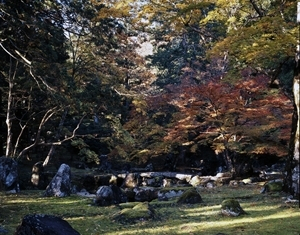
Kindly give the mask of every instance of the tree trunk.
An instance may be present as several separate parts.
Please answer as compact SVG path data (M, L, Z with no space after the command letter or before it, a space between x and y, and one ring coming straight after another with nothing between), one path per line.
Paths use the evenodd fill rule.
M298 57L296 57L296 64L294 72L293 86L294 104L294 110L292 118L292 126L290 142L288 159L287 160L286 169L287 173L285 181L285 190L295 197L299 198L299 145L299 140L300 134L299 136L300 123L299 119L300 115L300 98L299 94L300 90L299 91L300 79L300 61Z
M7 82L8 82L8 97L7 102L6 121L7 130L6 147L6 151L5 155L8 157L12 157L13 150L12 135L13 137L12 126L13 116L14 116L12 111L13 107L13 93L14 81L15 79L18 62L17 61L15 66L12 65L14 64L11 57L10 66Z
M65 120L66 116L68 112L68 110L67 108L64 112L59 124L59 126L55 137L55 141L57 141L58 140L62 130ZM55 152L56 147L55 145L51 145L51 147L46 158L45 159L43 163L43 167L47 166L52 157Z

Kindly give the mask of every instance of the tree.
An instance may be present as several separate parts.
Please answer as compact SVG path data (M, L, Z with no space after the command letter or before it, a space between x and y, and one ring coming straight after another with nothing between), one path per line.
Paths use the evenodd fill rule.
M15 156L22 136L30 121L34 119L43 106L48 104L46 102L46 97L52 96L58 87L61 87L62 63L66 60L67 56L64 43L64 35L61 27L62 23L62 19L57 11L53 10L54 3L48 4L42 1L33 1L29 3L19 2L2 1L1 6L1 43L2 65L1 77L3 86L3 93L7 94L7 110L6 123L7 127L6 156ZM14 127L15 124L19 125L20 129ZM13 132L18 134L13 137Z
M251 67L261 73L267 74L270 78L270 85L273 85L275 81L280 81L283 85L286 79L292 80L291 71L293 71L294 50L296 43L297 28L295 22L296 5L294 1L276 1L272 2L260 1L252 1L240 3L233 3L235 7L225 1L220 0L216 2L215 10L211 11L207 20L221 20L226 22L228 34L222 41L218 42L212 50L212 54L222 56L228 53L231 61L232 68L239 68L245 66ZM289 155L287 162L287 172L288 177L285 182L287 190L295 196L299 197L299 188L296 188L292 181L292 171L296 170L295 166L299 161L299 145L297 133L299 133L299 113L298 79L297 65L294 74L293 89L289 88L290 91L293 90L294 101L294 109L292 130ZM283 75L283 67L289 67L289 77ZM220 8L224 10L219 11ZM235 9L230 11L229 9Z
M209 70L207 67L208 63L205 54L211 43L224 34L221 24L215 23L199 24L206 16L214 4L209 1L147 1L141 8L137 16L138 23L136 23L137 27L152 35L154 39L155 51L153 55L149 56L152 65L157 71L158 76L154 84L161 87L170 83L179 83L182 77L186 73L193 74L195 80L201 80L206 79L213 74L212 65Z
M76 117L80 113L85 113L86 117L83 122L87 128L79 128L80 136L73 139L72 146L78 149L80 156L89 162L99 161L98 154L106 154L117 148L121 151L120 145L125 146L130 140L128 133L123 129L122 124L127 118L129 106L132 100L139 97L147 89L145 83L151 74L144 67L144 59L137 54L136 50L137 44L130 40L130 35L135 34L128 24L128 10L123 1L113 3L102 1L62 1L66 24L64 26L68 36L68 41L70 58L68 61L68 73L72 82L71 90L72 97L71 114Z
M210 65L208 81L213 78L224 79L233 86L241 80L241 74L246 71L250 71L247 79L240 84L240 88L235 88L235 93L237 97L240 89L245 97L249 96L248 91L241 88L255 75L259 79L269 77L269 87L276 87L279 81L282 90L289 98L294 51L294 46L296 42L296 29L293 15L295 11L294 1L277 1L271 2L267 1L239 1L233 2L221 0L214 1L185 1L181 2L159 1L150 1L144 4L139 19L146 17L149 21L145 20L138 24L149 32L157 30L157 37L170 38L170 43L164 43L152 58L158 69L158 75L164 78L164 86L166 94L160 96L165 102L173 105L178 103L178 109L185 107L176 94L180 94L185 97L180 91L186 84L193 84L187 77L193 78L193 71L199 77L198 82L204 81L205 77L197 69L209 68L204 60L200 61L206 66L193 68L191 64L199 63L199 56L192 57L184 52L183 42L187 42L188 47L192 45L199 45L195 53L199 53L199 48L203 48L202 57L206 55L210 60ZM183 120L190 124L189 118L181 119L184 112L180 112L176 118L180 120L181 132L178 141L182 143L187 140L182 130L186 130L187 126L183 125ZM202 42L210 42L209 46L189 40L181 36L191 32L197 33ZM231 121L235 120L237 113L224 112L223 117L219 109L219 119L224 117ZM270 94L265 97L265 102L269 101L275 105L277 99ZM228 89L233 92L232 88L227 87L225 83L221 83L223 88L219 87L220 91ZM240 102L251 106L258 101L254 101L250 104L248 98ZM170 140L176 139L171 133L178 133L174 129L169 130ZM172 77L176 79L176 83L181 83L181 86L172 85ZM248 110L247 114L252 120L256 116ZM212 37L211 28L215 29L217 37ZM268 88L253 84L259 86L262 92ZM219 128L224 128L224 120L216 123L223 123ZM188 66L186 57L190 59ZM199 87L195 83L192 87ZM207 54L207 48L211 50ZM168 68L169 63L173 65Z

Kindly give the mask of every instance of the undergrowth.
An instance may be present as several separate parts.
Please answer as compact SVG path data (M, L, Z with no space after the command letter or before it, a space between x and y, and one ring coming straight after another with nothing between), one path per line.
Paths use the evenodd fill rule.
M262 194L259 193L261 187L256 185L234 187L224 186L211 189L199 189L203 203L190 205L183 204L177 204L175 200L162 202L156 201L152 201L150 204L154 211L155 215L152 220L143 220L133 223L120 222L113 219L115 215L125 208L134 207L135 203L127 203L106 207L97 207L92 205L92 199L79 197L74 195L66 198L42 197L42 191L22 191L18 194L10 194L0 193L0 226L8 231L7 235L13 234L16 228L20 223L23 217L28 214L38 213L49 214L59 216L68 221L73 228L83 235L89 235L108 234L106 235L127 234L198 234L213 235L220 233L231 235L236 235L240 234L247 235L259 234L294 235L300 235L300 212L298 204L288 204L284 203L284 193ZM240 204L247 214L234 218L220 215L221 202L225 199L234 198L238 200Z

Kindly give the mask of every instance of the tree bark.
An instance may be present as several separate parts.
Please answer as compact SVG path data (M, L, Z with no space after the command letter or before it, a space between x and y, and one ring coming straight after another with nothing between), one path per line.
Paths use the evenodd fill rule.
M299 168L300 170L299 163L299 142L300 134L299 136L300 122L299 118L300 116L300 93L299 95L300 89L300 61L297 55L296 59L296 63L294 71L293 87L294 103L294 110L292 118L292 127L290 141L289 152L287 161L286 168L287 173L285 181L285 190L292 195L297 198L299 198Z
M12 141L13 141L12 137L13 137L12 127L13 123L12 122L14 117L13 110L13 94L14 82L16 74L17 67L18 65L18 61L14 66L13 60L14 59L10 58L10 67L8 76L7 80L8 84L8 95L7 102L6 121L7 131L6 146L6 150L5 155L8 157L14 157L12 156L13 150L13 145Z

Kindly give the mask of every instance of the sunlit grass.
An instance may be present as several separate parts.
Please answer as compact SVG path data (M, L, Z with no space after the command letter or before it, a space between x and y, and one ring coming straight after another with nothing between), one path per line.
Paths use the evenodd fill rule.
M7 195L0 192L0 225L8 230L8 234L13 234L17 226L25 215L29 214L38 213L50 214L59 216L69 222L71 226L83 235L92 235L105 234L109 235L142 234L197 234L214 235L221 232L229 235L234 234L250 235L255 234L289 235L300 234L300 211L298 205L286 205L282 198L284 194L280 193L264 195L259 193L260 186L242 186L237 188L227 187L221 187L213 189L199 189L202 198L204 203L192 205L177 205L175 201L170 201L164 202L154 201L150 203L155 212L155 218L151 220L134 223L128 223L122 224L113 220L114 216L123 209L133 207L136 203L124 203L119 206L99 207L92 206L92 199L73 196L64 198L46 197L42 197L42 192L38 191L24 191L17 195ZM220 215L220 205L223 200L230 198L236 198L247 213L248 214L233 218Z

